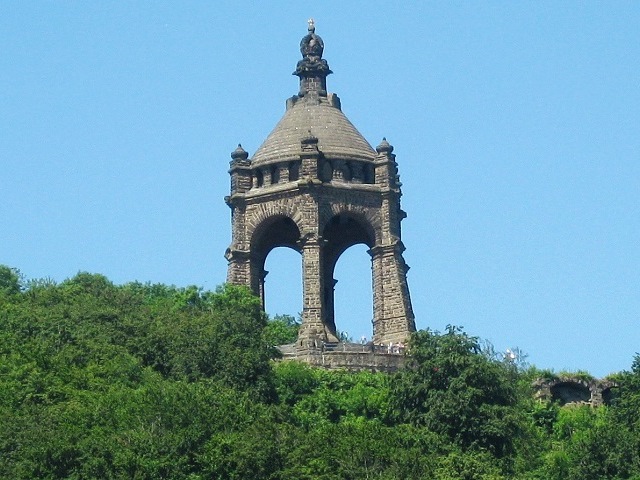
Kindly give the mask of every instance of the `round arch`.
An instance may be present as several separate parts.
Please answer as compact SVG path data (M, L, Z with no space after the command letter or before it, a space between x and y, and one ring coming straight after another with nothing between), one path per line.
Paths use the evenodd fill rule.
M378 244L382 240L381 235L382 232L379 215L375 214L377 205L368 207L363 205L354 205L349 203L337 202L329 205L325 205L321 210L320 221L320 231L325 232L337 218L347 219L351 219L359 224L366 232L367 241L365 243L371 248L374 244Z
M349 333L354 342L360 342L364 336L368 340L372 340L373 328L373 305L372 264L371 257L368 252L368 247L364 244L356 244L346 249L337 260L333 276L336 280L334 288L334 314L336 327L339 332Z
M255 228L251 237L251 279L252 289L259 294L264 308L265 304L265 297L264 284L266 272L264 268L267 256L274 248L281 247L288 247L300 253L300 248L299 244L300 236L300 231L295 221L291 218L285 215L278 214L265 219Z
M558 401L562 405L569 403L587 403L591 401L591 392L589 387L585 382L568 379L564 380L558 381L551 385L550 390L551 396L553 400Z
M324 242L323 269L325 291L324 292L324 300L326 316L326 324L332 332L336 334L335 311L335 288L337 280L334 278L337 261L345 251L354 245L363 244L371 249L375 244L375 231L365 217L351 212L345 212L334 215L325 223L322 233L322 238Z
M275 247L266 255L264 267L265 274L264 283L264 309L269 315L284 314L297 318L302 311L302 258L300 253L288 247Z
M255 228L251 236L251 247L252 251L264 250L282 246L290 247L299 252L298 242L300 238L300 231L298 226L292 218L286 215L278 214L266 218L259 223Z

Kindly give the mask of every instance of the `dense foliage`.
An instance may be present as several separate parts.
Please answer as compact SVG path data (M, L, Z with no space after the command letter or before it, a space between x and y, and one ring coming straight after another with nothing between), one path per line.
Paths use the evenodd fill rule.
M259 301L244 289L227 285L214 292L139 283L116 286L103 276L83 273L59 284L49 280L25 282L17 270L0 265L0 479L52 478L221 479L559 479L640 479L640 357L635 358L631 370L617 375L618 395L609 407L565 407L533 399L529 385L538 372L491 356L480 348L479 340L452 326L443 333L421 330L410 342L411 357L407 368L395 375L318 370L295 362L277 362L274 345L295 340L298 324L293 317L281 316L269 320L260 311Z

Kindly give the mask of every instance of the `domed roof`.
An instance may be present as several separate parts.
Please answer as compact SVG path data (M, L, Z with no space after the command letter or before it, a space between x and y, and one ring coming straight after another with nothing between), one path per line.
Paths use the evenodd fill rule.
M298 159L301 151L301 140L311 134L318 139L318 148L326 157L333 158L364 160L375 160L375 151L343 113L338 106L332 105L329 99L321 97L315 99L303 97L292 103L274 129L252 157L252 164L264 164L278 161Z
M251 159L253 165L298 159L301 152L301 140L312 135L318 139L318 148L327 158L334 158L360 160L374 160L376 152L341 111L340 102L337 96L326 92L326 76L332 73L322 56L324 44L319 36L315 34L315 25L309 20L309 33L302 39L300 47L302 58L298 63L294 75L300 76L300 93L287 101L287 111Z

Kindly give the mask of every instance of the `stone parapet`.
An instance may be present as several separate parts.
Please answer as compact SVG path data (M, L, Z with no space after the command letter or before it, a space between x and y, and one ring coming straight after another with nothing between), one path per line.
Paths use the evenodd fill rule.
M349 343L336 343L334 344L321 344L317 346L312 344L303 346L295 344L278 346L282 356L281 361L298 361L326 369L342 369L352 371L367 371L392 373L404 367L406 360L405 352L395 347L365 345Z

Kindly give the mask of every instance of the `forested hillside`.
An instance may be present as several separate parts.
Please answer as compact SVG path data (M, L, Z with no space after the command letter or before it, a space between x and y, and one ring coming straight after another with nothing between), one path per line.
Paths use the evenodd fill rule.
M284 317L269 321L260 311L259 301L242 288L227 285L216 291L137 283L115 285L102 275L82 273L59 284L48 280L25 281L14 268L0 266L0 479L116 478L131 479L538 479L640 479L640 356L630 360L630 370L617 375L618 388L609 407L562 406L533 399L531 382L543 372L505 362L480 348L480 340L453 326L444 332L420 331L411 339L409 367L395 375L318 370L293 362L277 362L274 344L295 334L296 323Z

